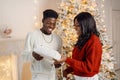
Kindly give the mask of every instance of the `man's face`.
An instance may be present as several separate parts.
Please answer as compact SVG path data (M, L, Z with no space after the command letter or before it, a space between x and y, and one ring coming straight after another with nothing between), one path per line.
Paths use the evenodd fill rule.
M54 18L47 18L43 20L43 29L46 34L51 34L54 29L55 29L56 25L56 19Z

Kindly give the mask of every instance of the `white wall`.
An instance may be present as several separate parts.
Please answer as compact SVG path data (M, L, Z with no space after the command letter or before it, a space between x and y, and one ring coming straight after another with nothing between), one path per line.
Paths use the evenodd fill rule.
M0 17L0 25L3 26L1 25L6 25L11 28L12 28L12 36L17 37L24 37L26 34L26 32L31 31L33 28L33 16L35 15L34 10L34 4L32 0L0 0L0 8L1 6L0 14L1 12Z
M112 12L112 5L111 7L112 3L112 0L104 0L105 2L105 22L106 26L109 39L110 40L112 40L112 15L111 10Z
M117 74L117 75L119 78L120 80L120 35L119 37L120 31L120 7L119 3L120 5L120 0L112 0L112 13L111 11L112 15L112 26L113 24L112 29L113 33L112 31L113 37L112 41L113 39L113 51L115 55L115 59L116 61L115 66L115 70Z
M107 30L107 34L109 39L112 40L112 23L111 18L112 12L111 14L112 8L111 4L112 5L111 3L113 2L110 0L103 0L105 1L101 0L96 0L97 3L100 10L103 11L104 9L105 18L104 16L105 25ZM104 7L102 8L101 6L103 3Z
M120 3L120 0L112 0L112 10L118 10L119 12L120 9L120 5L119 7Z
M34 24L35 20L33 19L35 15L39 15L36 17L40 18L37 20L41 20L38 22L41 22L42 15L42 11L46 9L47 8L51 8L57 10L57 1L59 0L37 0L39 1L36 5L34 1L36 0L0 0L0 27L4 26L2 25L6 25L11 28L12 28L12 32L11 36L14 37L25 38L26 34L29 32L34 30L35 29Z

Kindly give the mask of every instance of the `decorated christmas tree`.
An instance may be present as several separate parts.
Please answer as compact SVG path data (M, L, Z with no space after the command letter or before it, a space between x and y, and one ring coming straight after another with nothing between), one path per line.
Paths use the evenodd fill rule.
M73 25L73 20L74 18L78 13L86 11L91 13L94 17L96 21L97 27L100 33L100 38L103 44L103 52L101 65L100 70L99 76L100 80L116 80L116 74L114 70L114 57L112 51L111 41L108 38L108 36L106 30L107 32L104 22L104 20L101 10L99 10L97 5L95 1L96 0L62 0L59 7L59 17L57 25L58 26L56 30L57 33L62 37L63 41L63 53L67 56L71 57L72 53L72 50L76 41L76 34L73 28L74 28ZM72 80L72 78L70 79Z

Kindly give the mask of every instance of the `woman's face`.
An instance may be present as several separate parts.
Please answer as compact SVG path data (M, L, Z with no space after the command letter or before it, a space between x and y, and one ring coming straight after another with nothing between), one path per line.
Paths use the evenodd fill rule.
M76 18L74 24L74 28L76 31L78 36L82 35L81 34L81 28Z

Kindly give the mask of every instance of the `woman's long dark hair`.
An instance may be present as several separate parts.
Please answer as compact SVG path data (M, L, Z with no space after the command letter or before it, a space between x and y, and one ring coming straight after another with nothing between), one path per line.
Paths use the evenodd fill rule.
M91 36L93 34L94 34L99 37L100 33L98 32L96 27L96 23L93 16L89 13L87 12L83 12L79 13L74 19L74 23L77 18L78 24L79 22L79 27L81 27L81 34L78 38L78 40L75 46L78 46L80 50L82 48Z

